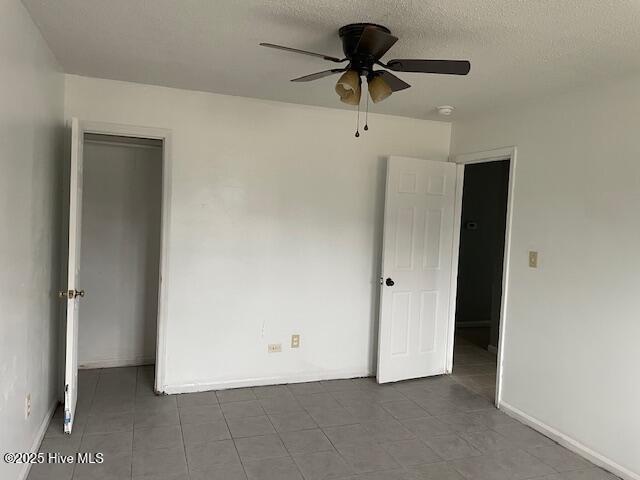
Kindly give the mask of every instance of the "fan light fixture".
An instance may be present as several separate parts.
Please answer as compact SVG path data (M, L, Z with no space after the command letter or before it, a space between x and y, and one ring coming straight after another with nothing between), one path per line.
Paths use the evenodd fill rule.
M336 84L335 89L336 93L339 95L341 102L351 105L359 105L361 96L361 80L358 71L352 69L345 71Z
M389 97L393 92L392 88L389 85L380 75L372 75L368 80L368 90L372 100L375 104Z
M309 82L340 73L341 77L334 88L342 103L359 107L357 120L359 126L361 91L361 77L366 76L368 83L368 95L366 91L365 123L364 130L368 130L367 120L369 95L376 104L394 93L409 88L409 84L396 76L391 72L407 72L431 74L460 75L468 75L472 64L467 60L413 59L393 59L382 61L387 52L399 39L385 26L369 23L354 23L345 25L338 30L344 56L338 57L271 43L260 43L261 46L297 54L319 58L332 63L337 67L292 79L291 82ZM357 128L354 136L359 137L359 132Z

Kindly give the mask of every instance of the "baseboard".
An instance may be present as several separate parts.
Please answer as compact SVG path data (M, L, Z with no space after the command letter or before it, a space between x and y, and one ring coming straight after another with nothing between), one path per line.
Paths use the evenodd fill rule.
M572 438L560 432L503 401L497 407L505 413L555 441L559 444L596 465L625 480L640 480L640 474L635 473L618 464L612 460L594 451Z
M139 366L155 364L155 357L138 357L131 359L109 359L83 362L79 363L79 369L115 368L118 367Z
M57 399L53 403L42 422L39 428L33 443L30 450L30 453L37 453L39 449L48 427L59 403ZM21 474L19 475L18 480L26 480L29 474L32 463L26 463Z
M161 388L161 392L168 394L189 393L214 390L222 390L235 388L308 382L338 379L345 379L367 377L372 376L372 372L368 370L340 370L336 371L325 371L286 375L263 377L257 377L229 380L223 380L211 382L203 382L165 385Z
M498 351L497 347L492 345L488 345L487 348L487 349L489 352L497 355Z

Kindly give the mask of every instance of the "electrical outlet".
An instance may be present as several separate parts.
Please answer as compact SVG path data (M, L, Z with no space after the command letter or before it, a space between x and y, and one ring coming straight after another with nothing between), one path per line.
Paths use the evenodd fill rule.
M268 353L278 353L282 351L282 345L278 343L279 344L269 344L268 347Z
M537 268L538 266L538 252L536 251L529 251L529 267L532 268Z
M25 402L25 418L26 418L30 417L31 411L31 395L30 393L26 395Z
M291 348L299 348L300 346L300 335L298 334L294 334L291 338Z

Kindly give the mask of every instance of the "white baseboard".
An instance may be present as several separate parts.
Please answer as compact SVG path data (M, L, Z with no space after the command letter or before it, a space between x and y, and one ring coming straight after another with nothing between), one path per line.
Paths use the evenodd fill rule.
M91 361L84 361L79 363L79 369L113 368L120 367L139 366L155 364L155 357L137 357L132 359L107 359Z
M49 425L57 407L59 403L57 399L56 399L45 416L38 430L35 438L30 450L30 453L37 453L39 449L47 429ZM26 480L29 474L32 463L26 463L23 469L21 474L19 475L18 480Z
M162 393L170 394L187 393L215 390L220 390L245 387L309 382L314 381L367 377L372 376L372 372L368 370L339 370L337 371L326 371L297 374L263 377L216 381L165 385L160 389Z
M505 413L555 441L559 444L596 465L604 469L625 480L640 480L640 474L633 472L618 464L614 461L594 451L572 438L560 432L503 401L497 407Z

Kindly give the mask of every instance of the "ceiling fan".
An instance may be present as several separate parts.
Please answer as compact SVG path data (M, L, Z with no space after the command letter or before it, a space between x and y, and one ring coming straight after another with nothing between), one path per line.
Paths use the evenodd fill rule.
M344 103L359 106L361 97L361 76L366 78L369 94L373 102L377 103L387 98L394 92L410 88L409 84L387 71L457 75L468 75L471 66L469 61L461 60L393 59L385 63L380 60L399 38L392 35L389 29L380 25L369 23L347 24L339 29L339 35L343 46L344 58L337 57L269 43L259 43L263 46L316 57L335 63L349 62L344 67L330 69L293 79L292 82L307 82L335 74L342 73L334 89ZM374 70L375 65L384 69Z

